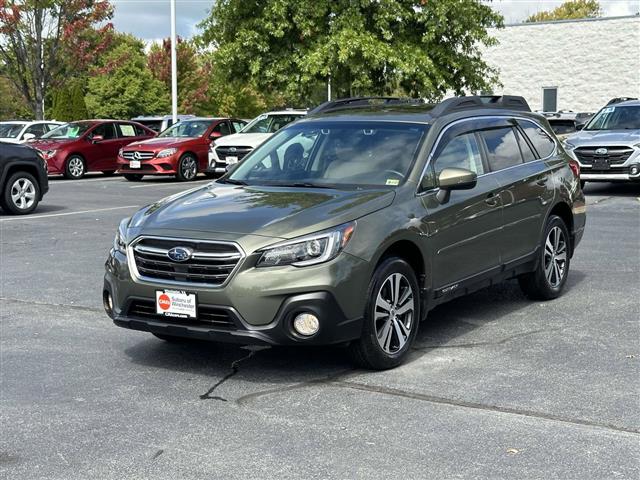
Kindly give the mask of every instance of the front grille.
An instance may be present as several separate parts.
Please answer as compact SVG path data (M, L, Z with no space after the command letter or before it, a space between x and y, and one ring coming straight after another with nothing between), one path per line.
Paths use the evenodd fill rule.
M198 306L196 319L169 317L164 316L156 313L156 308L154 300L133 299L130 303L127 312L128 317L147 319L168 323L181 325L204 326L215 328L236 328L231 312L224 308L208 306Z
M237 157L239 161L254 149L248 146L234 147L220 146L216 148L216 154L220 160L226 160L227 156Z
M575 155L582 164L587 165L592 165L597 160L607 161L610 165L619 165L624 163L630 156L633 152L633 149L625 146L618 146L596 147L588 146L590 147L579 147L574 150ZM595 153L600 149L606 149L607 153L605 154Z
M133 242L131 248L138 276L143 279L161 283L174 284L174 283L217 287L223 285L231 275L244 255L235 244L222 242L194 240L172 239L149 237L143 237ZM175 247L185 247L193 252L189 260L182 262L177 262L168 257L168 252Z
M124 159L129 160L147 160L151 159L155 156L155 152L139 151L124 151L122 155ZM136 153L138 154L136 159Z

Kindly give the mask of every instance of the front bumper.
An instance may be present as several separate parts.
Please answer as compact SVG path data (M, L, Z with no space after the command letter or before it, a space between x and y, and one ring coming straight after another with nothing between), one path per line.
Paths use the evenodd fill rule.
M581 169L580 179L583 181L601 181L605 182L620 181L640 181L640 169L637 174L633 175L630 173L621 173L617 170L611 170L611 172L602 172L592 173L586 168L583 172Z
M140 161L140 168L130 168L130 162L119 156L117 160L118 166L118 173L125 174L159 175L174 175L177 173L178 153L171 156L160 158L155 158Z
M157 315L155 311L156 290L177 288L166 285L135 281L130 274L126 255L112 250L105 264L106 269L103 293L107 313L117 326L160 334L231 343L273 345L326 345L349 341L360 337L369 274L366 262L343 252L334 260L325 264L305 268L281 267L274 269L256 268L245 262L224 288L213 289L184 287L184 290L196 293L198 301L197 318L190 320ZM294 317L301 312L311 312L320 319L320 330L312 337L303 337L295 333L292 327ZM108 308L107 295L111 297L112 308Z

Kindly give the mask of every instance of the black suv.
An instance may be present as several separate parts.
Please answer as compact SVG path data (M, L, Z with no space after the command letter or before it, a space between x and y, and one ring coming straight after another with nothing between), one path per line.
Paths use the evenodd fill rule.
M45 160L40 155L38 151L28 146L3 142L0 142L0 204L6 213L15 214L27 214L34 211L48 189L47 165Z
M518 278L523 291L532 298L551 299L561 294L569 273L570 259L585 230L585 204L576 163L567 156L543 116L532 114L523 97L457 97L435 105L418 105L396 99L348 99L327 103L276 133L217 181L149 205L121 223L107 261L103 296L105 309L118 326L150 332L164 340L186 337L238 343L317 345L348 342L357 362L369 368L391 368L405 359L416 336L419 322L434 306L505 279Z

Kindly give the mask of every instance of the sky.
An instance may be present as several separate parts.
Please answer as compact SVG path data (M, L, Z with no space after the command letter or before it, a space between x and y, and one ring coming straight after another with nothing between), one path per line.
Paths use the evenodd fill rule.
M112 0L115 10L113 22L116 30L132 34L147 41L156 41L170 36L170 5L169 0ZM213 0L176 0L176 10L177 14L176 27L178 35L189 38L198 32L197 24L206 17L213 4ZM552 9L561 4L562 0L495 0L489 4L505 16L505 23L519 23L530 15L539 11ZM605 16L619 16L636 14L640 9L640 3L636 0L599 0ZM448 1L446 0L430 0L434 1Z

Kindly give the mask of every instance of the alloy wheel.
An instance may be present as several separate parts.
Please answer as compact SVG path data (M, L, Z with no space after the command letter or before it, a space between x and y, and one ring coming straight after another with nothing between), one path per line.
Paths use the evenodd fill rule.
M415 307L413 291L407 278L399 273L392 273L382 284L376 298L374 317L376 335L379 345L386 354L394 354L401 350L409 339L414 322L414 315Z
M84 173L84 164L81 158L76 157L72 157L68 162L68 169L73 177L81 177Z
M187 157L182 160L181 168L182 174L185 179L191 179L195 177L197 173L197 168L195 159L191 157Z
M555 225L549 232L546 239L544 250L544 268L547 281L552 288L557 288L562 282L566 273L567 255L567 244L563 230Z
M28 178L18 178L11 187L11 199L16 207L22 210L26 210L32 206L36 200L36 189L33 183Z

